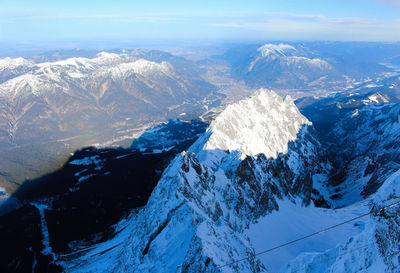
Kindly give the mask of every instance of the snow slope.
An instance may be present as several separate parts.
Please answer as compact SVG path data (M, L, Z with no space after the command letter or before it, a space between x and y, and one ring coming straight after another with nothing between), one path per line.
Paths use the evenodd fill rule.
M259 219L256 223L252 224L246 232L255 248L256 252L263 251L318 231L346 220L365 213L369 210L367 202L362 202L353 206L336 210L320 208L311 205L306 207L286 201L282 201L278 203L279 205L279 211L275 211ZM332 230L298 242L259 256L260 260L266 265L271 272L278 272L280 268L303 252L312 252L323 251L334 247L338 244L357 234L363 230L366 224L366 219L361 219L356 222L349 223Z
M400 171L397 171L387 179L375 195L370 198L369 202L369 206L373 213L370 217L365 218L365 228L362 232L351 237L335 247L323 252L304 253L289 263L284 267L282 272L368 272L399 272L400 268L400 248L398 244L398 239L400 234L399 219L400 206L390 207L386 209L382 214L379 209L387 205L400 201Z

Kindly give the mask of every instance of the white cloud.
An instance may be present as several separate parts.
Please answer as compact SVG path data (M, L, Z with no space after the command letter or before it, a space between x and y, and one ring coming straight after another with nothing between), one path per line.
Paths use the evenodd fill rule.
M371 41L400 41L400 16L396 19L380 19L349 17L341 18L332 18L317 14L300 14L280 12L237 13L217 14L124 14L74 14L62 13L56 14L38 13L30 11L8 12L0 10L0 24L20 24L25 27L30 21L34 22L42 20L59 22L61 27L68 26L71 21L83 27L89 22L91 27L90 32L97 30L96 26L100 23L107 27L109 33L113 33L115 29L127 28L138 30L134 33L140 33L141 29L146 28L142 35L165 36L172 32L177 36L195 36L197 32L200 38L207 38L211 35L232 38L278 39L303 40L348 40ZM103 30L99 28L98 33L103 34ZM370 0L357 0L361 2ZM47 32L51 33L52 29Z

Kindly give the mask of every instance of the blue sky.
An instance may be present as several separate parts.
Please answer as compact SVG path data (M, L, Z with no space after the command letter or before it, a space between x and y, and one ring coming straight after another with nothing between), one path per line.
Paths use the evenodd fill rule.
M359 41L400 41L400 0L263 0L230 1L222 0L185 1L173 0L165 1L157 0L127 1L123 0L95 1L72 0L66 1L38 1L0 0L0 43L33 43L109 40L127 41L132 40L205 40L216 41L286 40L324 40Z

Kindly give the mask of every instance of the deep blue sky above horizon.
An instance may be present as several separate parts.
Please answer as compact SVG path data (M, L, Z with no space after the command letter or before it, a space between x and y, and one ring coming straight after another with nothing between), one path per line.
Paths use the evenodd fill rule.
M190 40L219 41L230 40L234 41L265 40L326 40L349 41L400 41L400 0L263 0L231 1L223 0L184 1L176 0L163 1L159 0L135 1L122 0L106 1L56 1L39 0L35 1L0 0L0 43L30 44L51 42L58 43L77 41L112 40L128 41L133 40Z

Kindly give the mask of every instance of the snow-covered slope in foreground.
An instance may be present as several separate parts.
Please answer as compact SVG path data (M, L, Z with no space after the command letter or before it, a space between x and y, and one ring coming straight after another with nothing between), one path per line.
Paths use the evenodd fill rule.
M324 164L317 161L318 146L309 123L299 112L291 99L283 100L271 91L262 90L254 96L230 107L213 122L208 130L189 150L176 157L166 170L146 205L129 226L130 234L121 242L113 245L111 241L94 248L79 258L72 261L67 258L63 263L67 270L73 272L267 272L265 267L254 255L254 248L251 241L246 234L246 230L260 218L275 210L279 210L278 200L306 205L318 195L312 186L311 173L324 171ZM253 150L249 148L253 141L264 144L265 150ZM229 264L248 255L252 257L240 263ZM260 134L255 131L260 130L274 134ZM268 153L255 156L246 156L263 152ZM249 134L249 138L241 137L241 134Z
M297 205L287 201L282 201L278 203L279 205L279 211L275 211L261 218L255 223L251 224L246 233L249 237L257 253L286 243L334 225L344 221L368 212L368 206L366 202L361 202L349 207L335 210L331 209L319 208L312 205L306 207ZM277 272L289 261L294 259L303 252L320 252L334 247L338 244L357 234L363 230L366 223L365 219L359 219L358 221L349 223L323 233L258 256L262 263L267 266L270 272Z
M283 268L282 272L292 273L305 272L313 273L322 272L367 272L371 273L380 272L400 272L400 247L399 243L400 233L400 206L396 206L390 207L381 212L380 209L390 204L397 203L400 199L400 171L397 171L387 179L375 195L368 200L373 213L365 219L366 224L363 232L350 238L337 246L324 252L314 252L302 254Z

